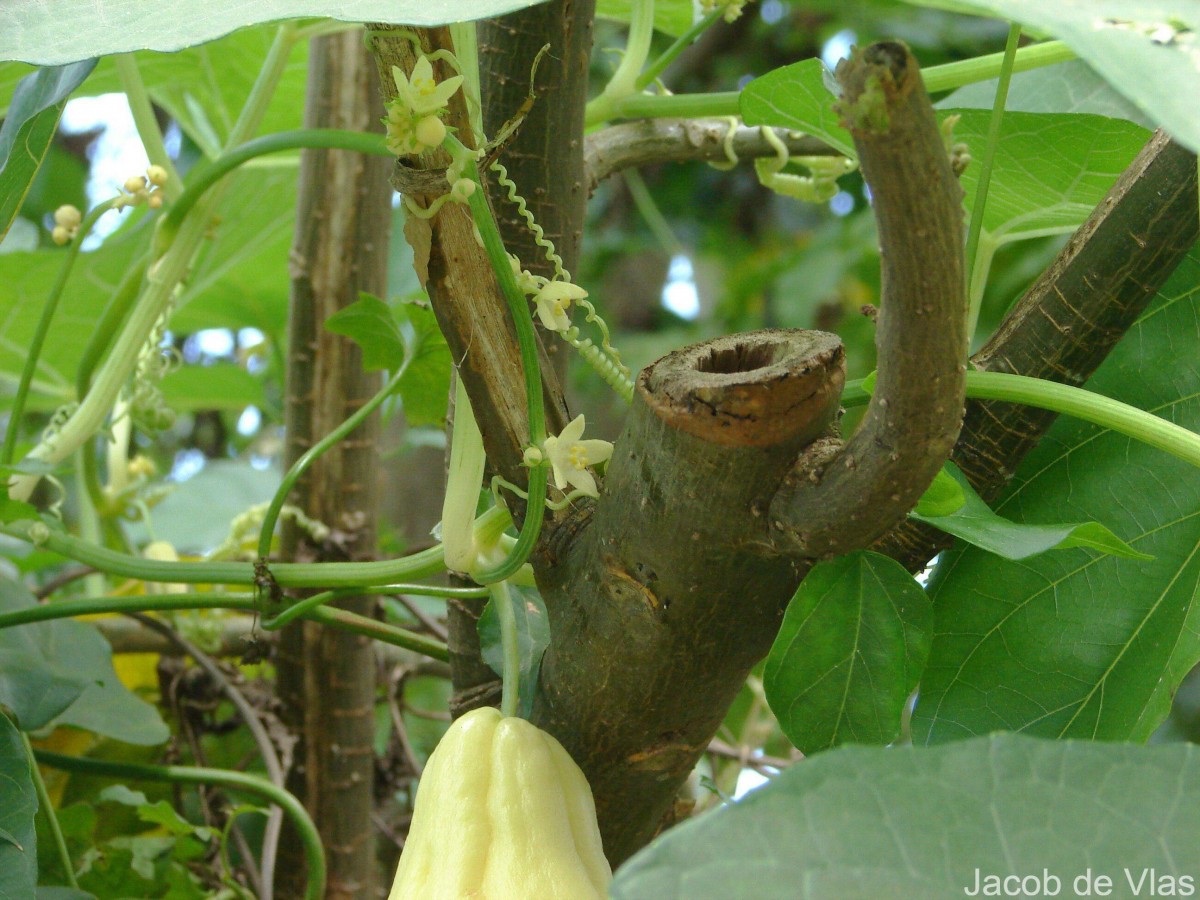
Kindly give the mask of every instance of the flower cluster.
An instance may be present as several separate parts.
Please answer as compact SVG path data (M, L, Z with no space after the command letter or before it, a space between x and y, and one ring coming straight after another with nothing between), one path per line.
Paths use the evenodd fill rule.
M440 146L447 133L446 127L440 118L444 115L449 100L462 84L463 76L453 76L440 83L434 78L431 61L422 54L417 61L410 76L406 76L398 67L393 66L393 75L398 94L388 105L388 116L383 121L387 130L386 141L388 149L398 156L415 155Z
M724 18L726 22L731 23L740 17L745 6L751 0L699 0L701 14L706 16L719 9L724 9Z
M54 214L55 225L51 233L51 237L54 243L60 246L64 245L75 237L82 221L82 213L77 207L69 204L58 207Z
M579 415L556 436L547 437L540 448L530 448L525 452L526 463L533 465L545 460L550 462L556 486L561 490L571 487L582 494L593 497L599 496L595 479L588 467L609 460L614 452L612 443L601 440L581 440L585 425L584 415Z
M162 189L168 179L168 173L162 166L152 165L147 168L145 176L133 176L126 180L123 186L124 192L112 206L116 209L139 205L144 202L152 209L161 208L163 201Z

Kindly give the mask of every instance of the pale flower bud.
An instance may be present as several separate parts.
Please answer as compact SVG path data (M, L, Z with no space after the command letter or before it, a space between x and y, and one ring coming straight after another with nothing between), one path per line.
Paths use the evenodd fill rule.
M419 121L415 130L415 136L420 143L428 147L439 147L446 136L446 128L443 122L436 116L427 116Z
M51 232L51 237L54 243L60 246L64 245L70 241L71 237L70 231L62 225L56 225Z
M66 204L59 207L54 214L54 220L57 226L61 226L66 229L72 229L76 228L81 224L82 218L82 214L78 208L70 204Z
M147 182L145 176L131 176L124 184L124 190L128 193L135 194L146 189Z
M147 170L147 176L150 183L161 188L168 181L168 173L164 167L156 165L151 165Z
M163 199L161 193L157 192L153 192L147 198L147 205L151 208L156 209L162 207Z

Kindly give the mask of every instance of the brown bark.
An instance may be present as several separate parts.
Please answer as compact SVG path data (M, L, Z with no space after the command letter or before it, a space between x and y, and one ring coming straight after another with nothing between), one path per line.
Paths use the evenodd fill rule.
M783 547L808 558L824 558L863 548L905 517L935 476L953 446L961 424L967 346L961 211L962 193L952 169L915 60L903 44L884 42L856 52L836 70L844 95L837 108L853 136L864 176L871 188L881 245L882 284L876 336L878 371L873 397L860 427L844 447L817 444L803 457L773 502L770 513Z
M720 338L673 353L642 372L630 415L611 462L599 502L581 507L573 521L558 529L534 564L550 616L552 642L543 664L532 720L559 738L584 771L593 790L606 852L615 866L652 837L750 671L770 646L787 602L807 567L775 552L766 513L775 490L801 450L829 427L837 411L844 374L843 350L837 338L820 332L766 331Z
M357 346L324 330L323 321L366 291L382 296L386 289L386 261L391 213L386 160L336 152L305 150L302 157L296 233L291 256L292 288L289 328L290 349L287 398L288 464L349 416L381 387L379 375L364 373ZM372 897L375 883L373 824L375 660L369 639L300 622L283 630L278 657L279 692L286 722L298 739L288 787L304 801L320 832L329 863L328 898ZM375 541L378 419L374 416L319 460L301 480L292 501L335 530L326 546L314 547L291 535L297 557L308 559L361 559L373 556ZM310 56L305 122L307 126L379 131L379 86L359 33L350 32L313 40ZM280 861L280 895L300 896L306 871L298 841L285 832ZM374 606L370 597L342 600L339 606L367 616Z

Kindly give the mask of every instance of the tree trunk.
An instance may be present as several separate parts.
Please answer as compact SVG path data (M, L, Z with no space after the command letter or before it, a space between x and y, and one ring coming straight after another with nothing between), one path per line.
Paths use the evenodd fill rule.
M366 291L380 296L386 291L386 266L391 209L387 159L305 149L302 158L296 232L291 258L292 276L287 403L288 465L356 410L381 387L378 375L364 373L357 346L324 330L323 321ZM298 622L283 632L278 659L279 692L285 721L298 739L287 787L302 799L318 826L329 862L328 898L374 897L376 882L373 831L375 659L369 639ZM374 416L317 462L300 482L291 501L334 530L320 547L291 532L287 543L299 559L364 559L374 555L378 468L376 449L378 422ZM364 49L361 34L356 31L315 39L311 46L305 126L378 131L381 106L376 71ZM300 896L305 870L298 843L284 834L280 863L281 896ZM370 597L343 600L339 605L365 616L372 610Z

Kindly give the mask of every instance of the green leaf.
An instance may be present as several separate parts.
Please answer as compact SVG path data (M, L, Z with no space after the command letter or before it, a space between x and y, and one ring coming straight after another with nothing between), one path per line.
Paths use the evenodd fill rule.
M4 496L0 496L0 523L8 523L25 519L35 519L39 517L37 508L26 502L14 500Z
M918 681L929 649L932 610L925 592L899 563L879 554L860 551L815 566L802 583L788 606L781 629L767 658L763 681L767 699L783 730L795 746L807 754L849 742L886 744L898 737L904 706Z
M399 386L405 417L410 427L444 426L450 391L452 357L444 337L439 329L432 309L425 302L402 302L392 308L414 356Z
M95 66L94 59L65 66L40 69L25 77L16 88L8 113L0 127L0 240L8 232L53 140L62 111L70 94L79 86Z
M1048 551L1084 547L1104 553L1135 559L1149 560L1154 557L1135 550L1098 522L1078 524L1031 524L1014 522L994 513L974 490L961 471L951 462L947 462L937 478L951 478L962 501L955 507L944 510L934 509L924 496L910 517L960 538L970 544L1010 560L1022 560Z
M655 28L674 37L680 36L691 27L693 20L693 0L658 0L655 4ZM626 23L630 21L632 4L631 0L598 0L596 12L596 16Z
M161 744L170 733L155 709L124 688L113 669L110 645L93 626L71 620L57 620L16 626L0 630L0 703L16 711L22 730L70 725L133 744ZM11 611L36 606L36 599L18 583L0 576L0 610Z
M186 365L165 375L160 385L163 396L172 409L179 411L214 410L240 410L251 405L260 406L264 404L263 383L241 366L233 363L222 362L207 366Z
M1165 4L1159 0L1089 0L1085 2L1043 2L1035 0L907 0L915 4L988 14L1014 21L1062 40L1095 70L1148 117L1194 151L1200 150L1200 121L1194 111L1200 107L1200 62L1197 52L1196 36L1200 28L1200 6L1194 3Z
M1174 690L1200 659L1200 552L1200 480L1192 466L1121 435L1063 417L1019 467L1009 490L996 505L997 513L1020 523L1063 519L1104 521L1152 560L1128 560L1075 549L1013 563L965 545L944 553L930 584L936 614L934 641L913 719L914 739L931 743L1001 729L1027 731L1037 735L1108 740L1146 740L1167 715ZM1200 350L1200 255L1194 249L1163 289L1154 304L1115 349L1088 384L1089 389L1161 415L1186 428L1200 431L1200 371L1193 363Z
M1005 104L1005 112L1058 113L1083 113L1128 120L1148 129L1154 126L1147 117L1092 70L1084 61L1076 59L1054 65L1013 74ZM961 87L934 105L939 108L956 109L992 109L999 79L990 79Z
M961 509L966 501L966 488L947 470L953 463L947 463L937 474L933 482L919 500L913 514L919 514L925 516L947 516Z
M37 887L35 900L96 900L95 895L88 892L68 887L58 886L42 886Z
M1138 896L1126 882L1126 870L1136 880L1153 867L1157 876L1195 879L1200 863L1200 748L1184 745L1150 747L1051 741L1001 734L934 749L842 748L800 763L733 805L675 826L620 868L609 893L616 900L704 900L748 896L797 900L841 900L872 897L959 900L975 886L975 873L1042 876L1044 869L1059 879L1057 897L1089 896L1073 890L1075 878L1089 872L1112 879L1113 896ZM1035 891L1026 896L1052 896L1053 884ZM1150 897L1145 881L1140 896Z
M1086 219L1151 135L1139 125L1123 120L1083 114L1045 114L1010 112L1002 120L983 224L984 238L994 248L1013 241L1073 231ZM965 142L978 155L985 146L990 112L979 110L943 110L938 115L958 113L963 116L954 129L954 140ZM969 165L960 178L966 197L966 209L971 210L981 166ZM1055 148L1052 155L1046 154L1047 145Z
M500 15L535 4L539 0L474 0L469 4L439 0L265 0L249 5L239 0L215 0L199 5L181 5L173 0L93 0L88 7L86 28L78 19L80 12L76 0L6 0L0 25L0 57L45 65L143 49L172 51L208 41L246 26L289 19L325 17L352 22L380 22L422 27Z
M1045 114L1010 112L1003 117L983 224L983 240L988 253L1011 241L1069 232L1083 222L1150 136L1143 127L1127 121L1083 114ZM741 93L741 110L747 124L763 124L803 131L823 140L855 159L852 139L831 109L836 99L830 88L832 76L819 60L809 60L772 71L751 82ZM954 140L964 142L977 153L986 145L990 111L975 109L939 110L939 120L953 113L961 116L954 129ZM974 201L979 165L969 166L961 177L968 215ZM1048 158L1044 148L1054 146L1054 154Z
M833 76L819 59L810 59L773 70L753 80L742 90L739 103L742 116L747 125L769 125L803 131L822 140L851 159L857 158L852 138L832 109L835 100Z
M0 900L25 900L34 894L37 877L37 852L35 819L38 803L24 746L16 726L0 712L0 827L8 838L0 843Z
M369 293L360 292L358 300L333 314L325 322L326 330L349 338L355 342L361 350L363 367L368 371L379 370L397 371L403 363L407 353L406 341L388 304Z
M519 715L527 716L532 707L542 658L550 640L550 630L547 612L539 593L534 588L510 587L516 623L520 664L519 695ZM500 676L504 670L499 621L495 611L493 601L489 599L477 624L484 661Z

